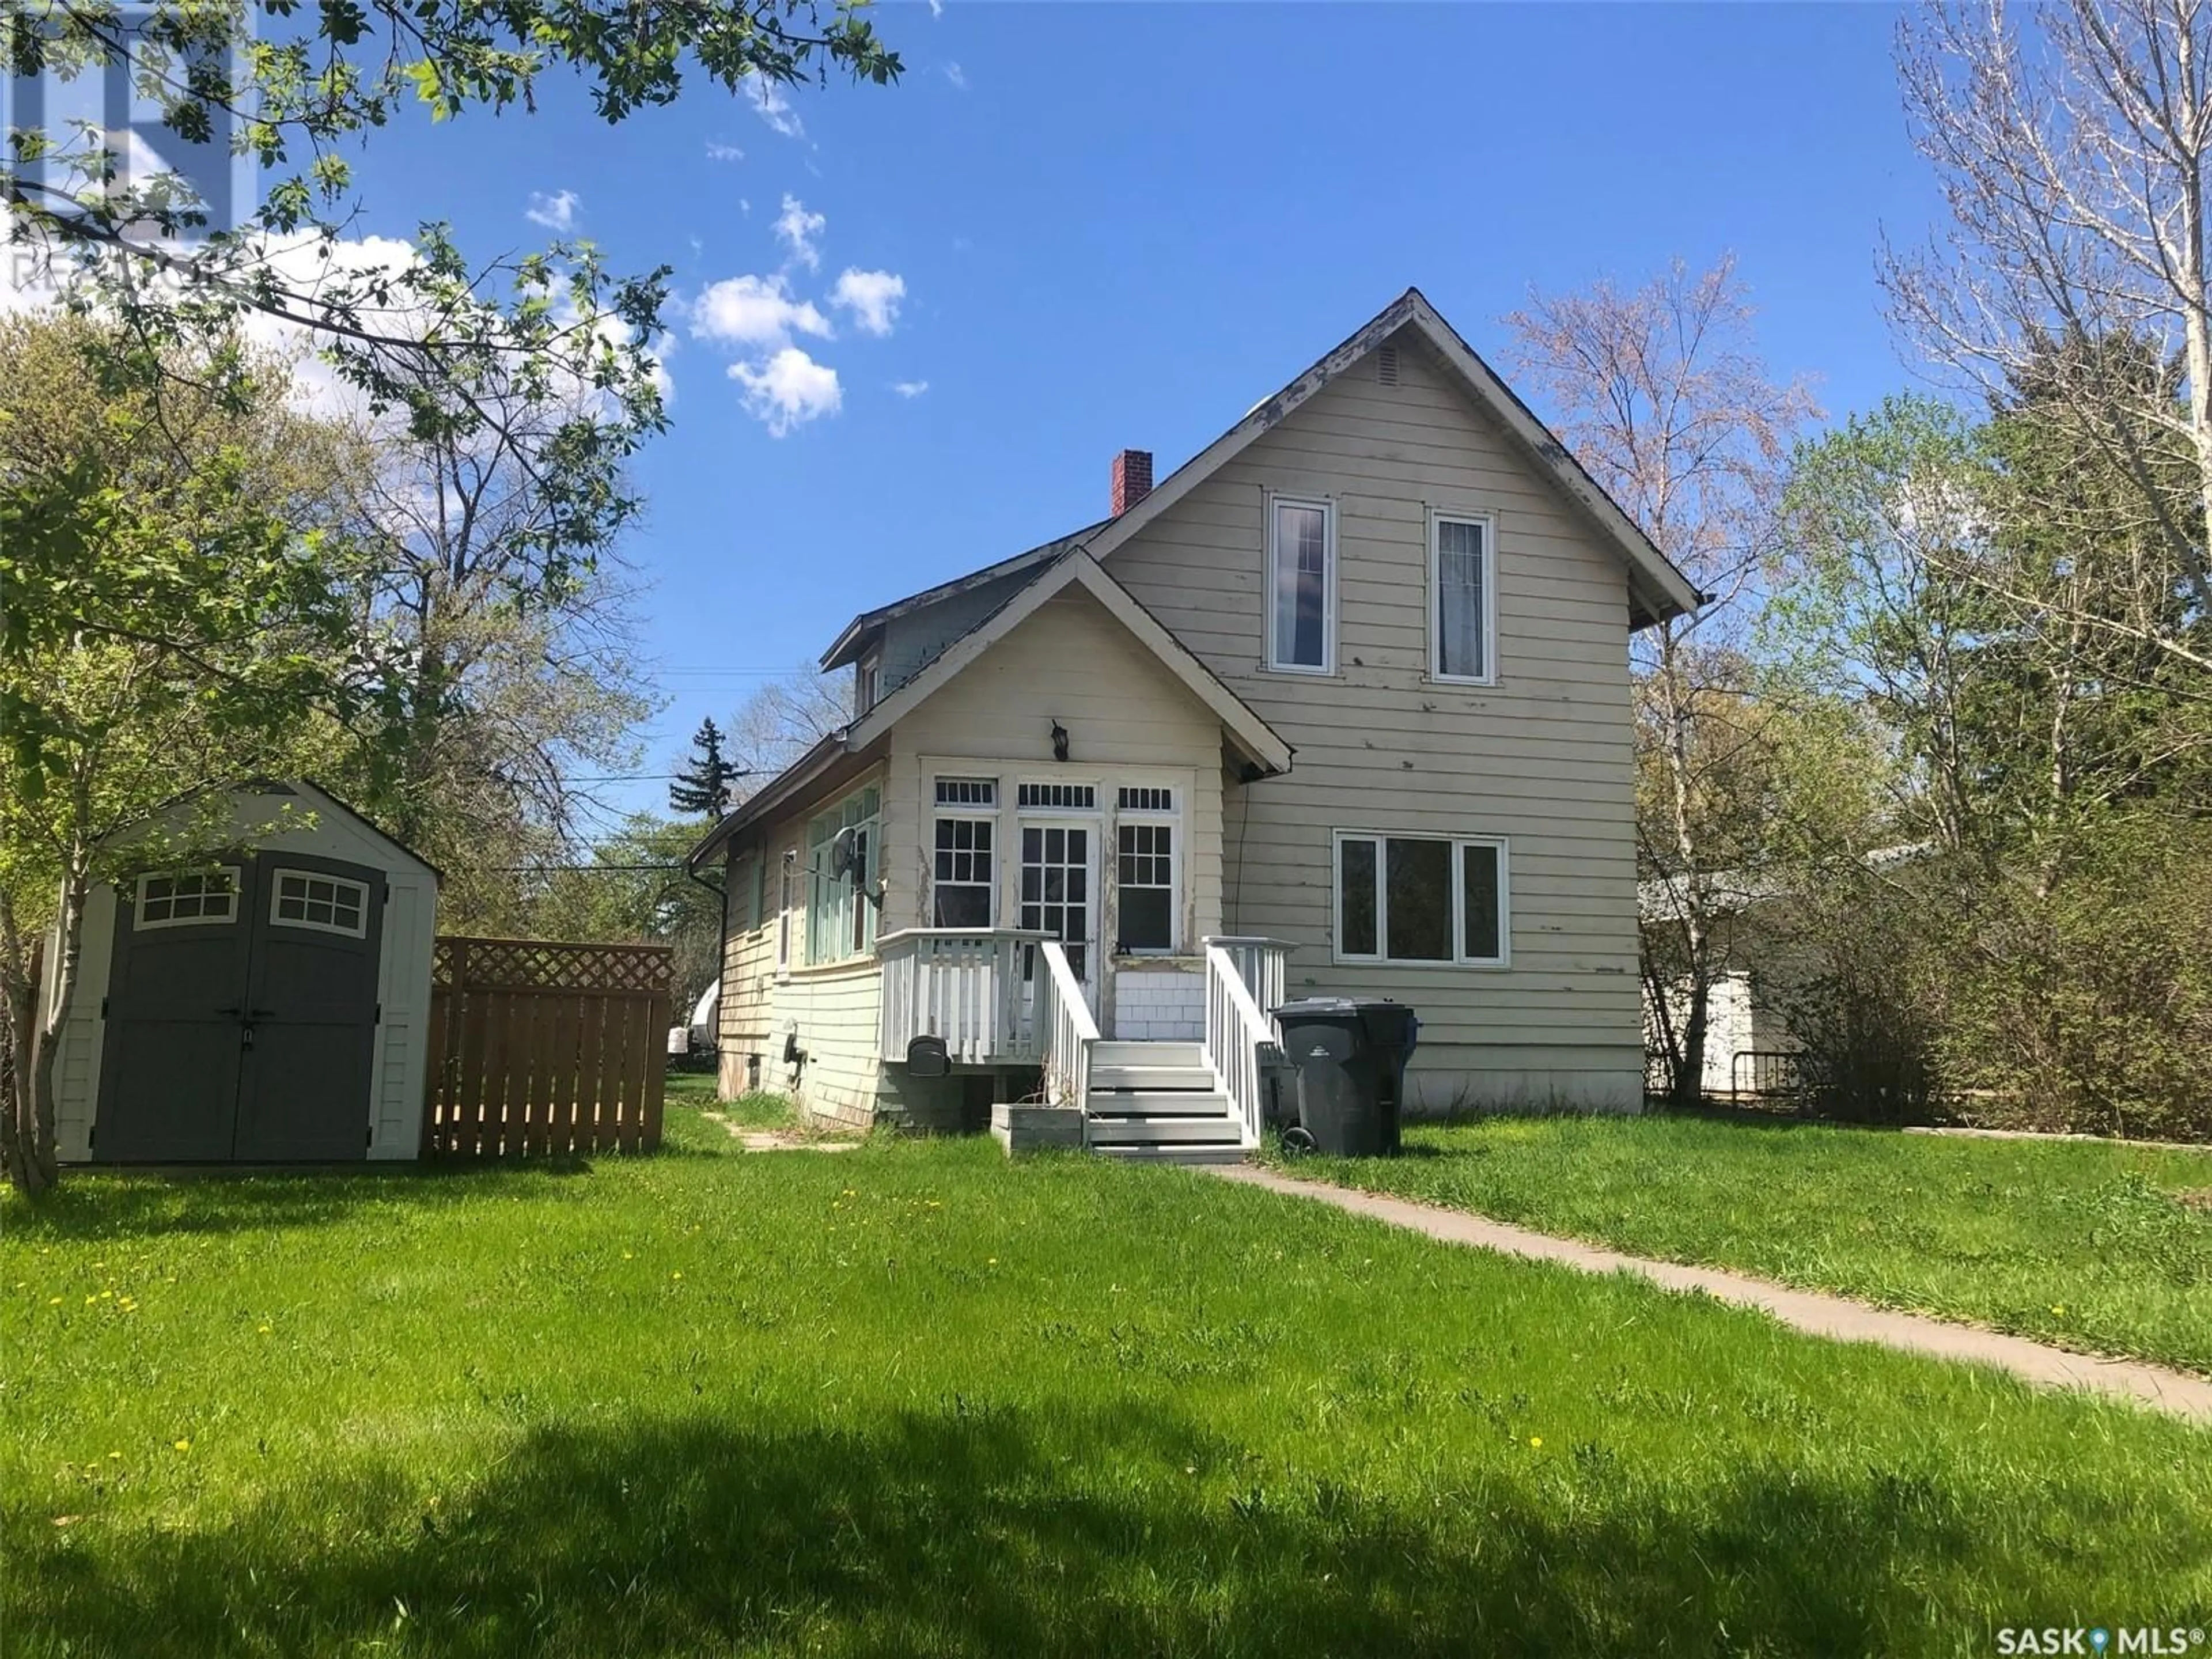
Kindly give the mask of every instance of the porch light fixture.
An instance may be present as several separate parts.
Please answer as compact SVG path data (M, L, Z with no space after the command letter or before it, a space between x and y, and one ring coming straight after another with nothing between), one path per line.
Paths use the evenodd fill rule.
M1056 762L1064 763L1069 759L1069 732L1055 718L1051 726L1051 737L1054 757Z

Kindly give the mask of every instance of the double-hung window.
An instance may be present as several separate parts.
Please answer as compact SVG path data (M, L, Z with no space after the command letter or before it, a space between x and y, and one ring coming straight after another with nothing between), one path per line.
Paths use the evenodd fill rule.
M1498 837L1448 837L1340 831L1335 836L1336 958L1344 962L1504 966L1510 957L1507 843Z
M1335 516L1334 504L1324 499L1275 495L1268 500L1268 666L1279 672L1327 674L1334 672L1336 623Z
M931 925L941 928L990 928L993 925L996 876L997 780L991 778L939 777L935 781Z
M1430 515L1431 673L1435 679L1476 684L1494 682L1494 521L1486 516L1436 512Z
M1115 850L1118 897L1118 950L1131 954L1165 954L1175 948L1176 823L1173 788L1159 787L1121 787L1118 792Z

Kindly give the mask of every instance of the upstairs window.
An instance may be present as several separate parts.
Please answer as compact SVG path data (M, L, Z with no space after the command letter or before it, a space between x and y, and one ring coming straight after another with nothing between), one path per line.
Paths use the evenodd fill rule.
M1344 962L1504 966L1510 956L1506 842L1498 838L1454 838L1340 832L1336 836L1336 957Z
M1493 682L1493 521L1483 517L1437 514L1431 517L1431 673L1436 679L1476 684Z
M1330 674L1334 669L1336 618L1335 527L1334 505L1326 500L1272 496L1268 507L1269 666L1280 672Z
M881 690L881 663L879 656L871 655L860 659L856 669L855 714L864 715L872 708L878 700Z

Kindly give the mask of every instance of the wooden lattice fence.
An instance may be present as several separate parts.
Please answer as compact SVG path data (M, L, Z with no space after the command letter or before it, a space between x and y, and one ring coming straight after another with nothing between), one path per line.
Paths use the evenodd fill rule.
M442 937L435 941L423 1151L426 1157L476 1158L651 1150L660 1141L666 1036L671 1018L672 951L665 945L620 945Z

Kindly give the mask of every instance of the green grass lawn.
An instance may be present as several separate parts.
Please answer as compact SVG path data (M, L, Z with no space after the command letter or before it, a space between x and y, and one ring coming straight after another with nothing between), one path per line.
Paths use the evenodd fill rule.
M1936 1137L1781 1121L1774 1122L1659 1116L1508 1118L1408 1128L1407 1156L1396 1160L1295 1159L1290 1171L1388 1192L1667 1260L1738 1268L1800 1285L1841 1291L1885 1305L1962 1318L2085 1351L2135 1356L2212 1372L2212 1153L2165 1151L2123 1144Z
M988 1140L875 1141L853 1152L732 1155L726 1133L678 1103L662 1156L557 1168L223 1179L75 1177L47 1204L0 1207L0 1638L9 1656L623 1655L1990 1654L1997 1626L2212 1620L2212 1434L2111 1402L2032 1393L1996 1375L1804 1338L1723 1305L1447 1247L1316 1206L1178 1171L1066 1155L1009 1164Z

